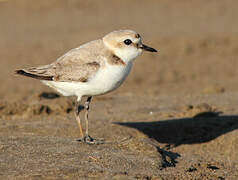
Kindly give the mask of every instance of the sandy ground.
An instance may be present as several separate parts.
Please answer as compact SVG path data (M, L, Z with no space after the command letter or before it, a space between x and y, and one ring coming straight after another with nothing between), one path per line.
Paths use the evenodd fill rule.
M0 179L221 179L238 179L238 108L237 58L238 52L238 34L237 13L238 2L234 0L219 1L215 0L147 1L91 1L61 1L57 0L45 1L8 1L0 1L0 56L1 85L0 92ZM88 41L100 38L105 34L115 29L133 29L139 32L143 38L144 43L161 50L158 54L145 53L137 59L130 75L124 84L116 91L106 95L94 98L91 106L90 119L90 136L104 138L107 143L102 145L88 145L75 141L80 136L74 117L73 108L75 99L58 96L53 91L36 80L15 76L13 72L18 68L49 64L67 51Z

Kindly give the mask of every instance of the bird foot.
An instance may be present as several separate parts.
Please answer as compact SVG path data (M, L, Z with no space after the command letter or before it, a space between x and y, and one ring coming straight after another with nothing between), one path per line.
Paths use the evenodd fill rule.
M104 139L95 139L89 136L90 135L85 135L84 137L77 140L77 141L92 145L92 144L96 145L100 144L104 144Z

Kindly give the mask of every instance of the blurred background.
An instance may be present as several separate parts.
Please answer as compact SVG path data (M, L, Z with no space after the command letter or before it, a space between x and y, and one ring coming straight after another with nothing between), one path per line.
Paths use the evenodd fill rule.
M0 80L1 84L0 93L0 98L7 99L25 98L36 92L41 92L48 89L39 82L28 78L18 77L13 74L14 69L47 64L52 62L69 50L89 41L100 38L111 31L121 29L132 29L141 34L144 43L160 50L158 54L145 53L137 59L130 75L126 82L113 94L122 93L131 93L140 95L152 96L160 94L182 94L221 93L228 91L238 91L237 72L238 63L237 59L238 51L238 25L237 21L238 15L238 1L234 0L182 0L178 1L158 0L141 1L131 0L112 1L106 0L97 1L89 0L70 0L66 1L54 0L49 1L45 0L38 1L24 0L0 1L0 20L1 24L0 31L0 69L1 73Z
M238 0L230 0L102 0L0 0L0 163L0 179L78 179L79 175L85 179L109 176L116 177L104 179L158 179L197 179L238 179L238 108L238 69L238 22ZM104 138L109 142L102 146L88 146L74 141L80 136L73 111L74 104L71 98L57 97L50 88L31 78L16 76L13 71L20 68L43 65L51 63L71 49L79 46L86 42L100 38L111 31L120 29L131 29L137 31L142 37L144 43L160 51L156 53L150 53L146 52L136 59L133 69L128 78L119 89L106 95L95 98L91 106L89 129L92 137Z

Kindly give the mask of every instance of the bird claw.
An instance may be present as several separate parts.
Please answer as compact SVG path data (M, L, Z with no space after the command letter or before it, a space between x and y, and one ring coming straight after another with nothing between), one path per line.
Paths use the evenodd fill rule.
M77 141L92 145L104 144L104 139L95 139L89 136L90 135L85 135L84 137L77 140Z

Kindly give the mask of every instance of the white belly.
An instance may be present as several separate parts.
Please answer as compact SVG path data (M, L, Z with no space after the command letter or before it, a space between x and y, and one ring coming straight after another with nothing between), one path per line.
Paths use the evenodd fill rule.
M126 65L108 65L107 63L106 67L99 71L95 77L89 83L90 88L89 93L91 90L91 94L97 95L97 93L102 94L109 92L117 88L121 85L128 75L131 69L132 65L132 63L130 63Z
M131 70L132 64L131 62L126 65L114 65L106 64L103 68L99 70L95 76L88 82L61 82L47 81L43 81L43 84L44 83L51 87L55 89L62 94L66 96L71 96L75 95L79 97L86 96L97 95L104 94L113 90L119 87L126 78Z

